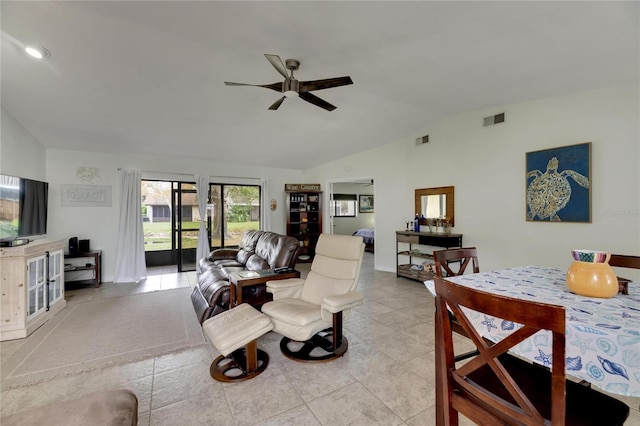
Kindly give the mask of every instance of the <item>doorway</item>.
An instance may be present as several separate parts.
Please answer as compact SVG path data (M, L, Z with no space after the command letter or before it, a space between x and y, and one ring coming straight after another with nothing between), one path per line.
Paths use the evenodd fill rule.
M365 241L366 251L375 252L375 201L374 194L375 190L374 179L370 177L351 179L341 179L329 183L329 197L330 201L329 212L329 222L331 233L342 235L361 235Z

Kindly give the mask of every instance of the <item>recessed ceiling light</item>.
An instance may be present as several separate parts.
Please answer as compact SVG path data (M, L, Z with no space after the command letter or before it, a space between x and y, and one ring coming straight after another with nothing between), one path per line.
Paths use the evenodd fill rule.
M25 49L26 53L35 58L40 59L41 59L49 55L49 53L45 48L37 46L26 46Z

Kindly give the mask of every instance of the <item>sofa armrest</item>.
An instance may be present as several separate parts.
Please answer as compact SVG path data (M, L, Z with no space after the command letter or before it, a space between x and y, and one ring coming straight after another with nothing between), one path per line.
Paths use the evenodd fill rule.
M351 309L361 303L364 299L363 293L357 291L339 295L334 295L326 297L323 301L322 309L327 311L333 314L347 309Z
M276 280L266 281L266 291L273 294L273 299L276 300L286 298L298 298L301 293L304 282L304 279L300 278L289 278L291 279Z
M235 259L238 253L239 249L221 248L222 249L217 249L211 252L209 255L210 260L215 261L215 260L228 259Z

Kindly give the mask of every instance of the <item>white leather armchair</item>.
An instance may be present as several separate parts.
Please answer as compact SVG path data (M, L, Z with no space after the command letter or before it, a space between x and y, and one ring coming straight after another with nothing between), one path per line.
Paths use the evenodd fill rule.
M361 293L356 291L364 250L363 237L353 236L322 234L319 239L311 269L306 279L292 279L267 282L267 291L272 293L274 300L263 305L262 312L270 317L274 325L274 331L284 336L280 345L282 352L289 358L306 361L324 361L343 356L348 347L348 341L342 334L342 322L348 318L351 309L362 301L364 297Z

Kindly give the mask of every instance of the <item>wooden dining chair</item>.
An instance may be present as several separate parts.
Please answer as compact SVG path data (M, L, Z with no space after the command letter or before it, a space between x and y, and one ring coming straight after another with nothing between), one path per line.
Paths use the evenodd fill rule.
M444 278L447 277L462 275L467 271L467 267L471 264L473 268L469 269L471 273L480 273L476 246L466 248L458 248L434 251L435 269L436 276ZM455 332L461 336L468 337L465 331L452 313L449 313L452 327ZM478 354L476 350L468 352L456 355L456 362L469 358Z
M458 276L465 273L470 263L472 266L471 273L480 273L477 251L476 247L468 247L466 248L457 248L434 251L435 271L437 276L442 277Z
M564 425L622 425L629 415L629 407L622 402L591 388L566 379L565 366L565 307L552 305L483 292L435 277L436 303L436 337L437 425L457 425L459 413L480 425L537 425L541 424ZM509 354L508 350L541 330L549 330L552 334L552 355L551 370ZM507 337L496 343L489 342L474 328L462 307L478 312L523 325ZM453 345L453 331L447 313L450 308L480 353L458 368L454 360Z
M634 269L640 269L640 256L620 255L612 254L609 261L609 265L613 267L618 267ZM619 284L619 293L627 295L628 293L628 283L632 281L626 278L618 277L617 276Z

